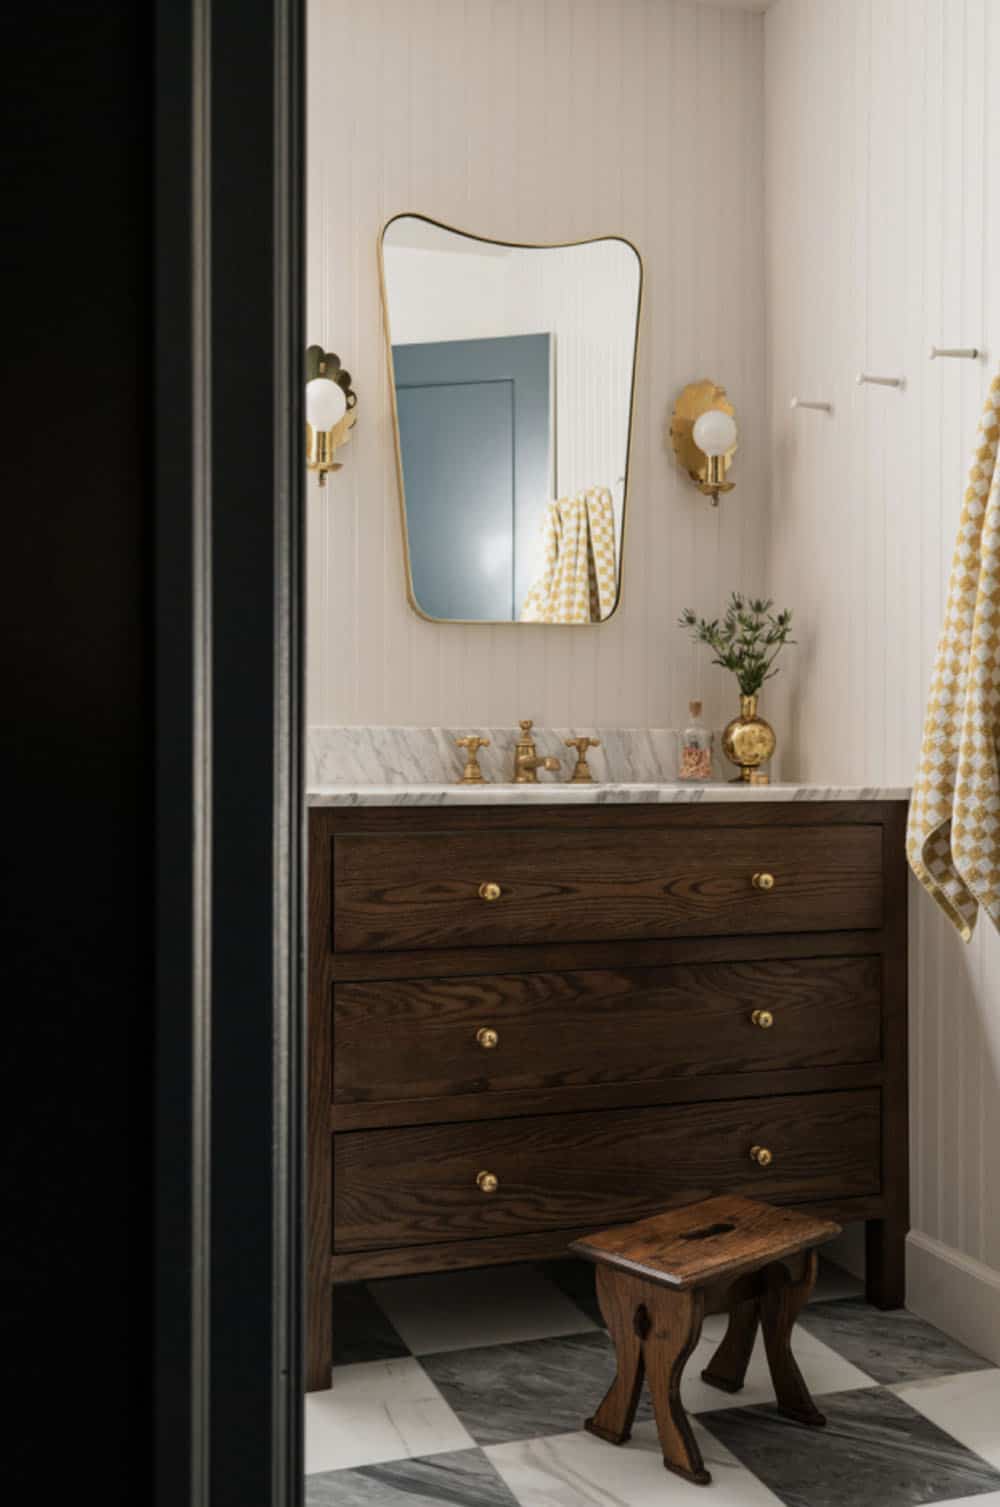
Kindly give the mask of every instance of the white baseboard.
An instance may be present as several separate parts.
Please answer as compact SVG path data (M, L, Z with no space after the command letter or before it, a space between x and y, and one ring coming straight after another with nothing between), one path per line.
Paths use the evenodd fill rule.
M907 1307L917 1314L995 1364L1000 1365L1000 1272L916 1230L907 1236Z

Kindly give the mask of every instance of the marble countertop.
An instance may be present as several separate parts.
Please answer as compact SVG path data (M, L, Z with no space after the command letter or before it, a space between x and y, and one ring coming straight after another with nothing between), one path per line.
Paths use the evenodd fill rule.
M674 782L572 784L540 780L537 786L495 782L476 786L425 783L335 783L311 787L306 795L308 806L522 805L709 803L860 801L909 801L909 787L864 787L787 783L753 786L746 783L707 782L704 786Z

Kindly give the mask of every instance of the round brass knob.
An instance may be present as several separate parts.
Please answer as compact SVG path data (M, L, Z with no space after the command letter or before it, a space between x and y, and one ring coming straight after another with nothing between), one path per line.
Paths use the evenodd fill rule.
M774 1018L772 1013L765 1009L756 1009L752 1011L751 1020L754 1025L766 1030L774 1025Z
M484 901L493 902L499 899L502 893L501 886L494 882L484 882L479 886L478 893Z
M491 1028L481 1027L476 1034L476 1039L479 1045L485 1049L492 1049L497 1047L499 1039L497 1031Z
M775 885L775 880L773 875L767 872L758 872L753 875L752 879L752 883L755 888L762 891L769 891L773 889Z
M481 1192L485 1194L492 1194L497 1191L499 1184L496 1175L488 1171L484 1170L477 1173L476 1182Z
M771 1165L773 1161L773 1155L770 1149L764 1146L754 1145L750 1151L750 1157L760 1168L765 1168Z

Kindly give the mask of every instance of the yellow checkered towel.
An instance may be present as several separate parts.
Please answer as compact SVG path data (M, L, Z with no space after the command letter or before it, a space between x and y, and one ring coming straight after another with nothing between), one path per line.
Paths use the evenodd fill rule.
M907 851L911 868L967 942L971 939L980 907L1000 930L1000 463L1000 374L991 385L980 427L955 550L946 612L929 699L920 760L908 818Z
M540 579L529 589L519 618L524 622L580 623L599 621L609 616L615 604L616 588L614 505L610 490L599 487L548 504L543 525L544 568Z

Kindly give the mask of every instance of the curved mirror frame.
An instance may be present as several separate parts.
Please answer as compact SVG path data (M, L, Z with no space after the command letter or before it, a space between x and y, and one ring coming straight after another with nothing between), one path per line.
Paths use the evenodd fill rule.
M417 212L404 212L391 217L382 228L378 242L379 269L394 435L398 489L408 601L415 613L426 621L474 626L513 626L598 627L610 620L622 601L624 540L628 506L644 272L642 257L634 244L622 235L591 237L576 241L541 243L504 241L468 232ZM627 249L635 259L634 323L629 330L630 369L627 386L627 415L624 438L624 457L619 477L607 479L614 484L613 503L620 515L615 530L614 595L608 610L586 622L506 616L437 615L420 604L414 582L414 548L410 536L404 469L405 430L412 434L420 422L419 409L404 414L402 428L398 387L409 388L411 383L400 378L401 353L408 350L405 343L394 353L390 290L386 261L386 235L403 221L415 222L410 243L433 248L434 230L460 238L484 248L477 255L491 256L485 248L497 248L494 257L508 251L554 251L615 243ZM526 348L531 341L558 340L542 333L515 337L510 343L525 342L526 350L517 352L517 359L525 358L530 372L539 370L539 363L550 362L552 398L550 432L545 441L549 453L542 463L547 470L545 500L550 502L561 495L555 460L557 435L555 394L558 382L558 357L546 345L545 352ZM541 509L531 531L537 538L536 557L542 560ZM428 350L428 345L410 344L408 353ZM438 377L442 386L450 381L447 367ZM518 454L530 450L528 443L513 447ZM435 385L435 370L432 366L428 384ZM539 402L549 402L548 387ZM397 304L397 325L402 324ZM502 434L495 443L504 445ZM492 443L487 432L484 444Z

